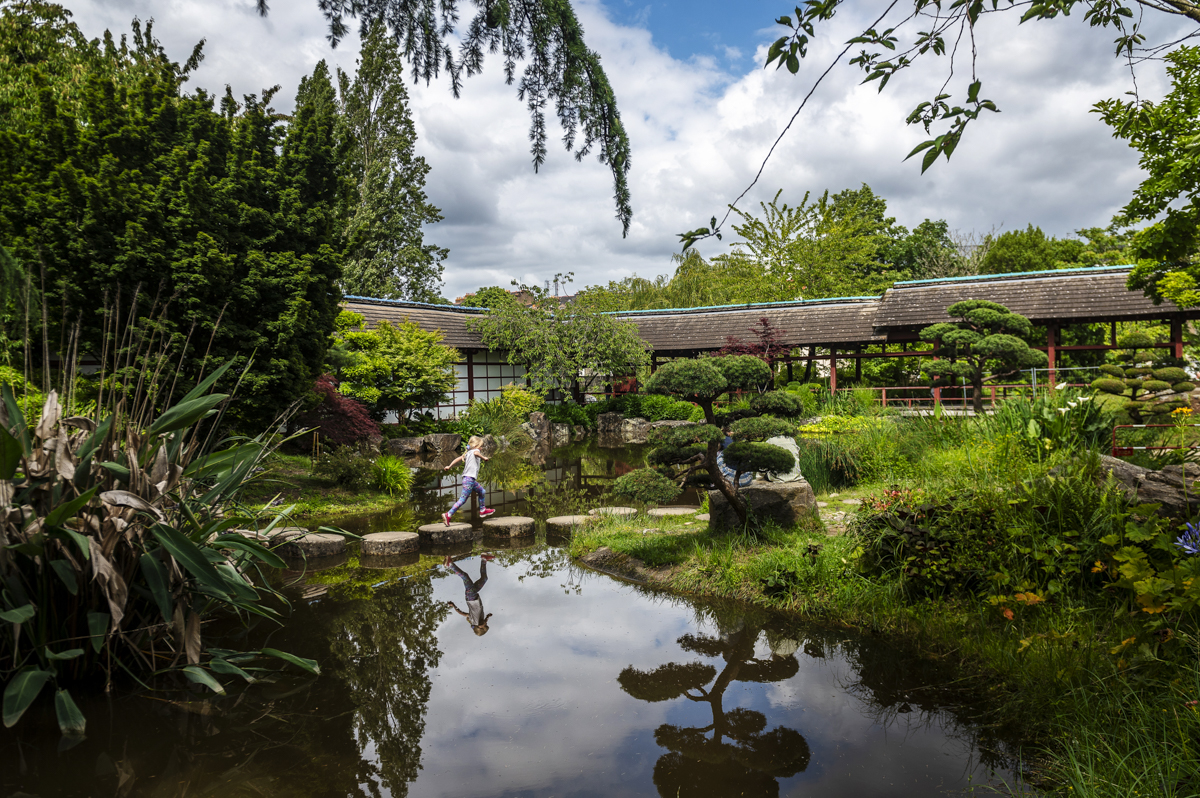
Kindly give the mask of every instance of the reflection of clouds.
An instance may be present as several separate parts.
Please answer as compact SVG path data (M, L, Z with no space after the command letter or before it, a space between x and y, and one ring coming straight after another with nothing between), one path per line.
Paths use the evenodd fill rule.
M583 571L569 576L583 591L563 595L563 570L550 571L535 556L492 563L481 595L487 612L493 613L488 634L477 638L458 615L448 616L438 631L442 662L432 676L420 775L408 790L411 796L557 795L571 793L613 796L653 794L652 772L664 750L655 743L654 732L659 726L702 727L713 719L709 705L681 699L648 703L623 693L616 677L626 665L649 672L666 662L707 662L721 669L723 660L682 650L676 640L684 634L719 636L740 624L735 617L718 622L678 599L650 595L631 586ZM906 784L916 796L963 784L970 772L978 783L986 775L972 763L969 743L946 736L940 724L916 713L898 718L885 728L874 722L865 701L844 688L855 681L856 670L835 645L820 660L795 652L800 668L795 677L778 683L731 683L725 698L726 712L736 707L765 713L770 725L794 728L805 737L812 751L811 765L797 776L781 780L781 795L817 788L823 794L894 795ZM435 600L462 599L460 580L433 579ZM755 641L755 656L769 659L772 645L764 633ZM478 573L477 559L459 563L471 575ZM774 645L792 637L775 634Z

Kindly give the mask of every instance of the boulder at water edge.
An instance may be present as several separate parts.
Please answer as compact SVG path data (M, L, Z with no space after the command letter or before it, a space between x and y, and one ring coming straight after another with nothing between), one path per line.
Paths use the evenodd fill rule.
M816 502L814 493L808 482L804 480L784 483L756 481L739 491L748 504L751 517L761 522L772 521L785 528L797 524L806 513L816 512ZM740 529L742 525L738 516L720 491L712 490L709 494L710 528L719 531Z

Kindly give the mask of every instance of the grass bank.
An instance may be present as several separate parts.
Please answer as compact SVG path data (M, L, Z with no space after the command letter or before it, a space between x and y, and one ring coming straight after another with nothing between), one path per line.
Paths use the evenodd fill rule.
M602 563L611 570L628 570L632 559L646 565L635 572L657 586L681 593L741 600L762 607L893 637L951 665L989 699L989 724L1020 731L1026 741L1023 766L1045 795L1121 798L1132 796L1200 797L1200 641L1196 593L1200 593L1200 558L1174 545L1182 524L1157 517L1152 508L1127 506L1099 469L1096 446L1112 429L1102 410L1076 397L1060 396L1036 405L1027 403L981 419L883 419L856 432L802 444L802 469L823 481L824 497L836 491L828 510L846 510L845 533L832 537L818 516L793 529L768 528L757 534L711 534L704 525L677 519L610 520L580 532L571 543L572 556L583 559L605 546L614 553ZM847 495L863 499L861 506L839 504Z
M291 517L296 520L318 519L333 520L343 517L388 511L400 503L396 498L381 490L373 488L348 488L337 485L333 480L313 474L310 458L306 455L284 455L276 453L270 456L265 464L267 470L243 491L242 500L250 509L259 510L273 502L272 507L283 508L295 505Z

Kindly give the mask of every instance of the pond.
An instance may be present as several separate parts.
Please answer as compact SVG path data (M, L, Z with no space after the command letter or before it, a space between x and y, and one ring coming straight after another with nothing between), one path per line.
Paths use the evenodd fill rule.
M657 593L573 566L563 550L540 540L519 550L461 552L456 565L473 582L487 569L474 607L463 579L440 563L445 552L426 550L384 571L359 568L357 558L329 571L279 574L294 605L292 619L281 629L256 628L234 644L270 645L320 661L321 677L288 675L212 701L203 693L128 693L87 701L88 739L60 752L52 708L42 707L19 730L0 733L0 794L43 796L312 796L813 796L928 796L1014 782L1010 744L978 725L972 697L936 687L954 682L953 671L864 634L809 625L737 604L695 601ZM471 620L487 624L481 635Z

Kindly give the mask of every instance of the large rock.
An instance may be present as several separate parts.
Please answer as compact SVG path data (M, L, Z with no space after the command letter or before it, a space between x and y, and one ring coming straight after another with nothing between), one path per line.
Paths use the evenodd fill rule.
M650 430L650 424L646 419L640 418L627 418L622 421L621 430L621 436L625 444L643 444L647 442L648 437Z
M681 420L661 420L663 421L650 422L650 428L652 429L673 428L691 426L695 426L696 422Z
M1196 484L1200 477L1200 466L1189 462L1186 467L1177 465L1165 467L1160 471L1140 467L1110 456L1105 455L1100 457L1103 468L1112 475L1127 501L1135 504L1158 503L1161 507L1158 514L1169 517L1183 517L1196 513L1200 506L1200 485ZM1187 482L1185 495L1185 473Z
M620 413L600 413L597 418L597 429L598 445L603 448L617 448L623 445L622 427L623 417Z
M424 437L406 437L404 438L395 438L388 441L386 445L386 449L390 454L404 458L417 457L421 455L424 443Z
M772 521L785 528L796 525L806 513L816 512L816 502L814 492L807 481L785 482L766 482L756 480L739 491L748 504L751 517L759 522ZM741 529L741 522L737 514L720 491L714 490L709 492L710 528L719 531Z
M440 455L443 454L457 451L462 442L462 436L457 434L447 433L435 433L424 436L424 444L425 448Z
M571 441L571 429L570 425L556 423L551 426L551 436L553 447L559 447L568 445Z
M528 427L527 431L535 441L542 441L548 438L550 430L550 423L545 413L540 411L531 413L527 423Z
M794 439L784 436L777 436L767 440L766 443L780 447L792 453L794 460L793 469L788 473L776 475L768 475L768 481L782 483L805 481L799 466L799 447Z

